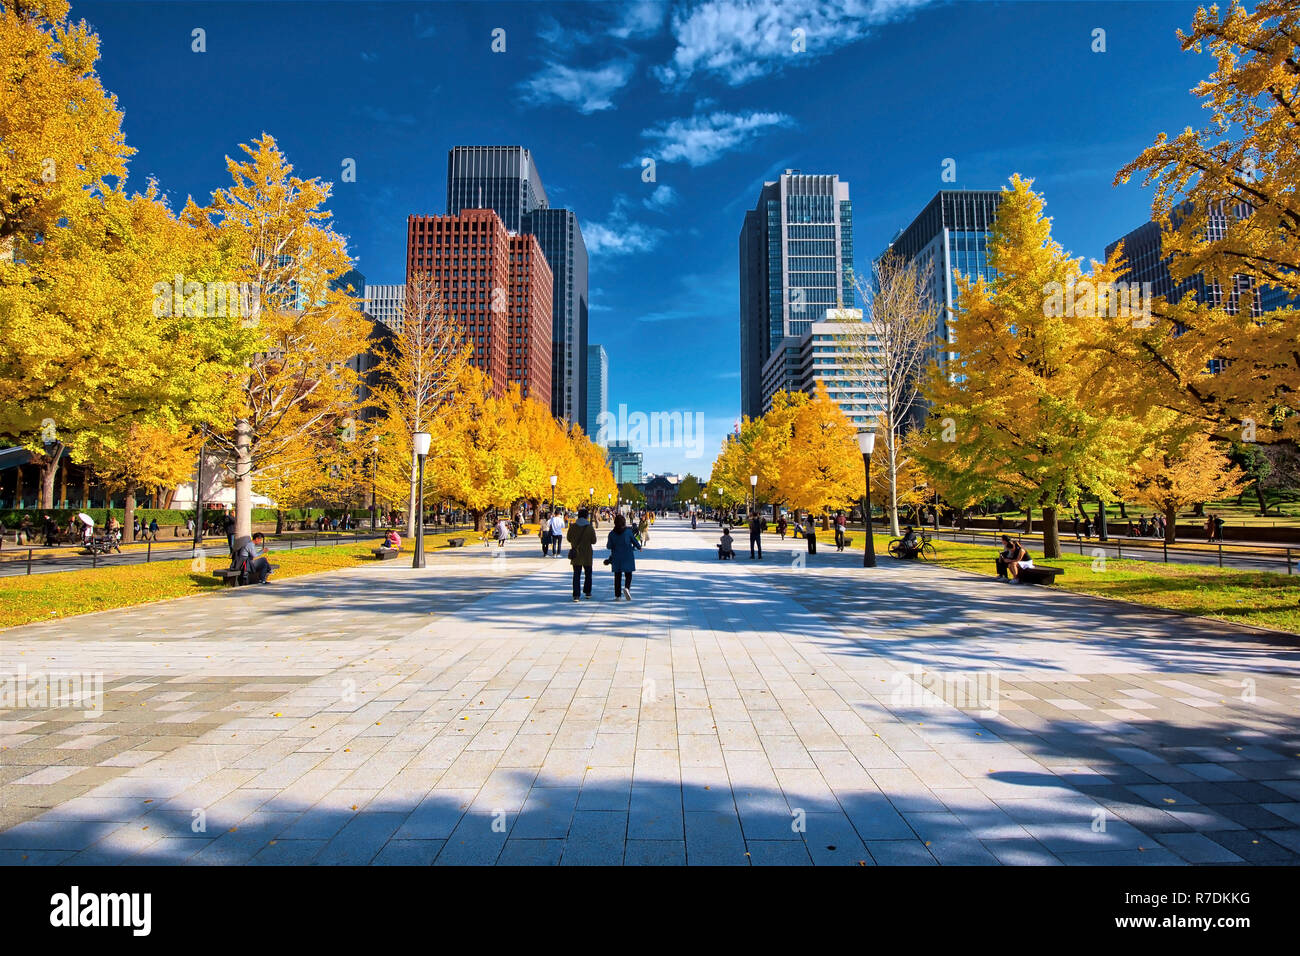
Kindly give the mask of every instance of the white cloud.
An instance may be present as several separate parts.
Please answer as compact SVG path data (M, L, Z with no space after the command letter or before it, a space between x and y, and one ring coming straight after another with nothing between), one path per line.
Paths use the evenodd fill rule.
M643 202L647 208L657 211L662 211L675 204L678 200L678 195L672 187L666 184L659 184Z
M753 111L743 114L717 111L706 115L674 119L642 131L642 136L656 143L657 149L651 152L656 160L664 162L684 160L693 168L718 160L725 153L742 147L767 129L791 125L793 121L787 114Z
M658 33L664 21L667 5L659 0L637 0L626 7L618 23L609 30L610 35L620 39L625 39L652 36Z
M697 72L717 75L735 87L791 65L797 65L822 52L829 52L864 38L874 26L900 19L932 0L709 0L675 10L670 23L677 46L670 61L654 70L665 86L680 86ZM795 29L803 30L804 51L795 52Z
M580 113L587 114L612 108L612 95L626 85L633 72L633 62L629 60L614 61L592 69L575 68L556 63L550 64L540 73L522 84L526 100L535 104L559 102L573 105Z
M666 230L636 222L629 218L627 211L630 204L625 197L619 195L608 218L604 223L588 222L582 224L582 231L589 256L618 256L650 252L667 234Z

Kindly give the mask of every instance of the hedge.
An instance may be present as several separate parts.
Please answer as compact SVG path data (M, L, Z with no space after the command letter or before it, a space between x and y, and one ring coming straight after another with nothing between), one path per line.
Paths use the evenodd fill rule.
M105 525L108 519L108 510L104 508L72 509L50 509L29 508L0 510L0 520L7 529L17 528L23 517L29 517L34 527L40 529L42 516L49 513L61 527L65 527L73 516L83 510L94 520L97 527ZM193 509L162 509L136 508L134 515L146 525L155 518L161 527L182 526L194 513ZM322 513L322 509L284 509L283 514L286 521L301 521L316 517ZM255 523L271 523L276 521L276 508L253 508L251 520ZM227 513L223 510L205 509L205 516L210 523L220 522ZM359 520L369 518L369 509L352 509L352 515ZM324 509L324 513L330 517L342 516L344 509ZM119 521L124 520L124 509L114 507L113 512Z

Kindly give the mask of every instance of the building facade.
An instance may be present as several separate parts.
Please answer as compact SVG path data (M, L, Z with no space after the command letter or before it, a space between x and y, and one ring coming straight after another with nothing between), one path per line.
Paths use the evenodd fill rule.
M553 271L553 317L552 414L567 421L580 424L587 420L587 382L589 297L588 255L576 214L568 209L538 209L524 216L524 231L536 237Z
M638 451L633 451L628 443L611 442L606 447L606 457L614 477L616 484L621 485L626 482L634 484L641 484L643 472L643 454Z
M1149 221L1106 246L1105 253L1107 260L1122 242L1125 270L1119 280L1123 282L1150 283L1150 295L1174 304L1190 293L1199 301L1236 315L1245 306L1253 316L1299 304L1289 300L1284 289L1256 284L1249 276L1235 275L1232 288L1226 288L1216 280L1207 280L1203 274L1196 273L1176 282L1169 269L1171 258L1163 249L1162 228L1158 222ZM1230 218L1224 210L1212 211L1207 222L1206 239L1212 242L1225 238ZM1233 210L1233 216L1250 216L1250 207L1242 205Z
M494 209L508 231L531 234L537 238L552 273L552 325L551 410L554 415L581 426L587 420L586 397L588 314L588 258L578 219L571 210L551 208L531 151L521 146L457 146L448 153L447 213L454 216L467 209Z
M1002 198L1001 190L940 190L927 204L914 220L897 235L880 257L891 251L898 255L904 264L915 263L927 277L926 300L937 308L933 341L928 359L938 364L950 377L954 375L958 355L952 348L956 333L952 326L958 303L957 275L973 280L981 277L990 282L996 274L988 265L989 238ZM900 412L900 417L919 427L923 422L929 407L918 394L911 407Z
M545 190L530 150L517 146L458 146L449 150L447 172L447 215L455 215L464 209L491 209L496 211L508 231L515 232L523 231L523 217L529 212L549 205Z
M385 326L395 333L401 333L401 319L404 307L406 291L406 284L388 285L368 285L364 286L364 310L371 318Z
M608 356L602 345L588 345L587 354L587 415L584 425L584 429L589 438L596 442L599 436L601 419L608 410Z
M954 338L949 324L958 305L957 274L973 280L979 277L992 280L995 273L989 268L987 253L989 238L1002 197L1001 190L941 190L930 201L912 223L900 232L885 251L896 253L904 263L916 263L921 270L928 270L927 300L938 307L932 356L945 370L958 356L949 346Z
M786 338L764 367L765 392L772 387L762 411L770 411L771 394L792 381L796 390L812 395L818 382L825 384L830 397L858 430L873 429L885 408L885 381L879 358L880 349L874 324L864 321L861 309L826 310L825 320L813 323L801 338Z
M806 175L792 169L762 187L756 206L746 213L739 240L741 372L741 413L756 418L772 392L765 393L764 367L786 338L801 339L828 308L851 307L856 299L852 278L853 246L852 209L848 184L833 174Z
M490 376L499 394L507 384L518 383L525 396L547 403L551 392L551 270L534 236L509 233L493 210L465 210L454 216L408 216L407 278L418 272L432 272L449 314L460 324L471 347L469 363Z

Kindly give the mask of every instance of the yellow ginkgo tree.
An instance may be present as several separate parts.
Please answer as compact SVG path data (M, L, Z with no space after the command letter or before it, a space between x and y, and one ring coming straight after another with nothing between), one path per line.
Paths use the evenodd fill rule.
M339 281L352 267L343 238L334 231L326 204L332 188L318 179L301 180L268 134L248 145L241 145L246 159L226 158L233 185L215 191L207 208L188 204L185 218L234 253L237 277L256 294L254 315L245 316L241 323L256 332L256 353L230 378L227 416L207 431L208 448L223 454L235 486L236 536L250 535L253 483L257 471L274 463L277 468L315 467L316 443L332 435L356 407L359 381L351 360L370 349L371 324Z
M1190 32L1178 31L1183 50L1210 53L1217 69L1192 90L1209 114L1204 125L1169 138L1165 133L1116 175L1116 184L1142 174L1144 184L1156 184L1151 211L1164 230L1162 241L1175 282L1200 274L1212 291L1204 302L1189 294L1176 304L1156 300L1151 321L1134 327L1113 342L1124 372L1150 392L1152 401L1198 419L1227 439L1266 442L1293 440L1300 436L1300 313L1286 309L1252 315L1251 300L1262 287L1271 286L1293 300L1300 296L1300 90L1300 7L1292 0L1260 0L1251 11L1238 0L1197 10Z

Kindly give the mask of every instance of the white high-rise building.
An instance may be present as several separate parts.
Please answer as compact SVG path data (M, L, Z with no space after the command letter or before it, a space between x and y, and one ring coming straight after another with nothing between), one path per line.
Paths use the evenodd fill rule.
M366 284L364 288L364 311L377 321L395 333L400 333L402 308L406 294L406 285L374 285Z
M778 390L797 390L812 394L819 380L825 384L829 395L854 425L860 429L873 426L885 407L885 385L883 371L876 359L879 349L874 323L864 321L861 309L826 309L822 321L813 322L804 335L785 337L763 367L764 414L771 409L771 396Z

